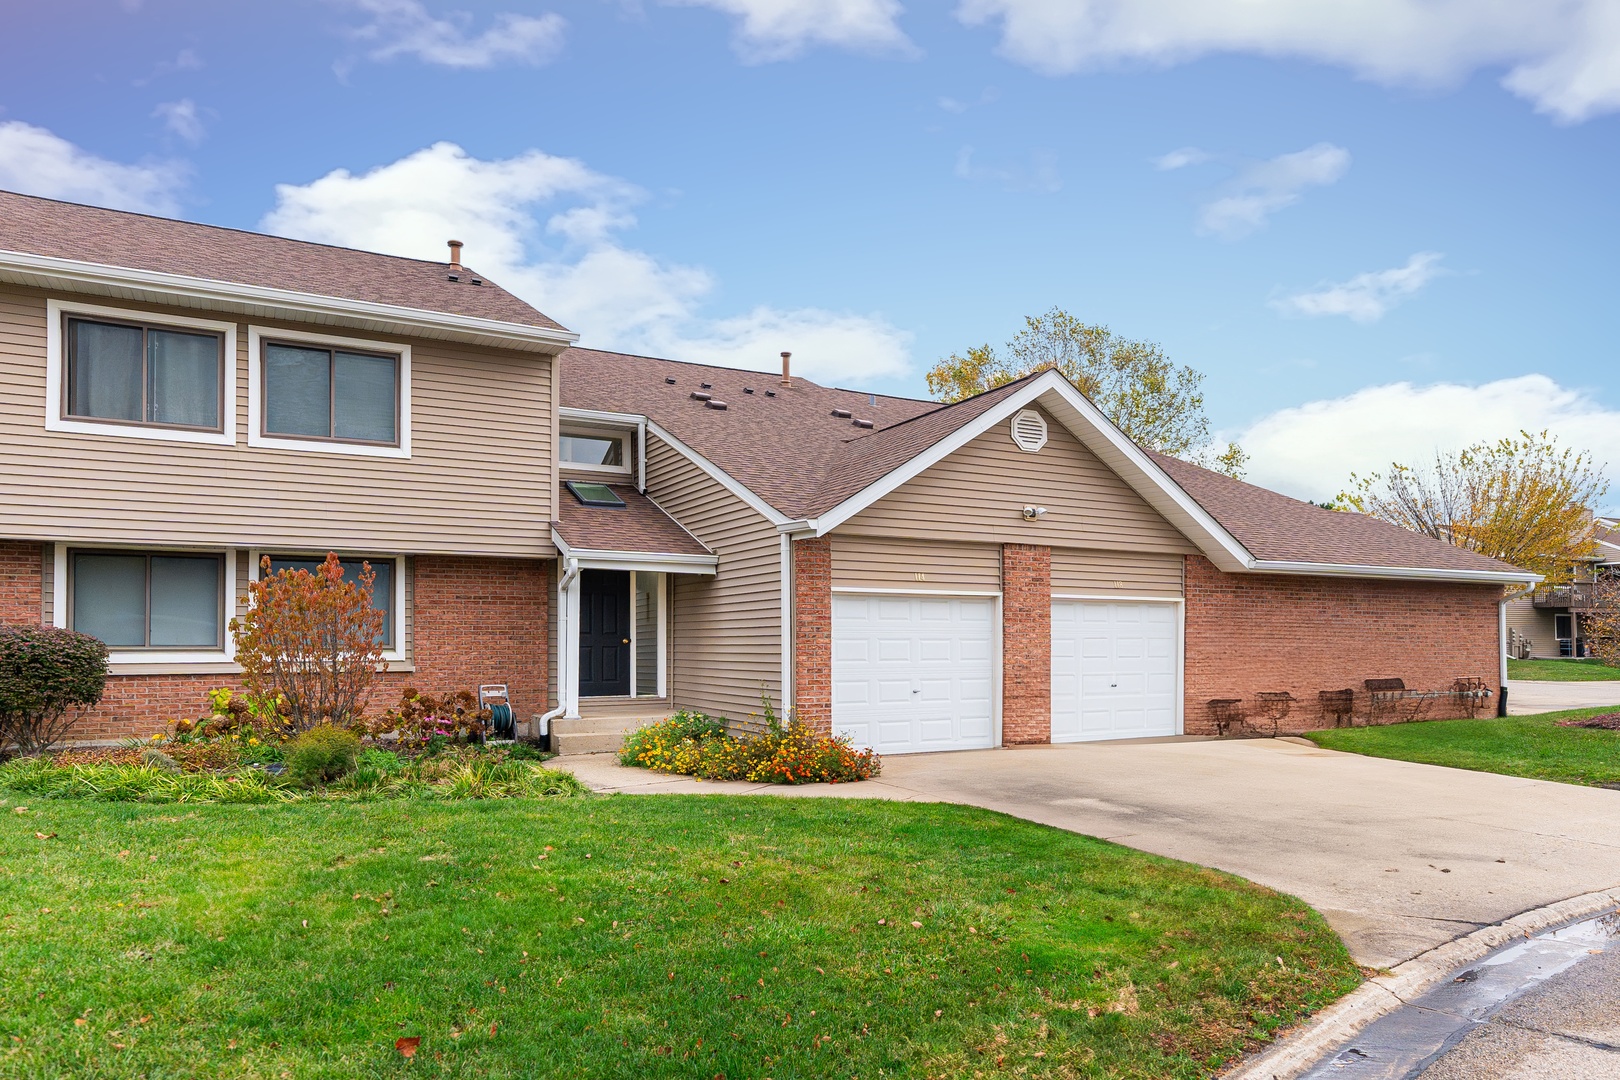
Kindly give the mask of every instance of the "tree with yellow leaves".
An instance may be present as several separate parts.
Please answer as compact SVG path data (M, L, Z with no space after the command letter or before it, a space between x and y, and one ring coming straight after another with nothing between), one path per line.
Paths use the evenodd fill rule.
M1543 575L1550 586L1570 582L1578 565L1596 551L1592 510L1609 490L1602 470L1587 453L1561 448L1547 431L1477 444L1453 453L1436 453L1433 466L1419 468L1393 462L1388 473L1351 477L1351 488L1337 497L1339 505Z
M1249 456L1234 442L1220 450L1210 445L1210 425L1203 409L1202 374L1189 366L1174 364L1154 342L1128 340L1112 333L1106 326L1088 325L1055 307L1043 315L1026 317L1025 326L1006 346L1005 356L988 343L940 360L926 375L930 390L937 399L948 403L962 400L1040 370L1053 369L1065 376L1132 440L1143 446L1241 477Z

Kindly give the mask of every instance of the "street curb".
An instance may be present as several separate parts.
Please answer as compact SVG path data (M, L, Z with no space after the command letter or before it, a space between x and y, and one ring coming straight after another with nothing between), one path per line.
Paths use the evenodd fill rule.
M1376 977L1325 1009L1274 1045L1218 1074L1222 1080L1293 1080L1320 1062L1330 1050L1353 1037L1377 1019L1407 1003L1462 967L1501 947L1564 924L1620 907L1620 887L1584 894L1529 911L1455 939L1400 964L1388 974Z

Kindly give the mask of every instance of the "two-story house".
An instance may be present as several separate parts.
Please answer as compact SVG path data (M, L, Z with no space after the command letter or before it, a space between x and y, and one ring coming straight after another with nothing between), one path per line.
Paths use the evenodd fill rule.
M433 692L505 682L524 724L544 724L565 749L613 749L625 727L685 706L742 720L765 701L889 753L1209 731L1212 700L1288 692L1313 716L1317 693L1393 675L1420 689L1447 689L1457 677L1501 677L1504 586L1532 583L1534 575L1361 516L1326 511L1137 447L1056 372L1041 372L952 406L825 387L781 369L746 371L574 348L575 335L460 262L405 259L0 193L0 619L70 626L108 641L114 677L84 736L147 732L200 709L205 691L236 676L227 624L266 555L274 568L337 554L373 565L390 635L382 699L407 683Z

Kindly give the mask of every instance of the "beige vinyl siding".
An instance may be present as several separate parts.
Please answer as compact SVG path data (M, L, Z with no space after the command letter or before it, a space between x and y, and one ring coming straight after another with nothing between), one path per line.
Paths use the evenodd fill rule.
M249 325L319 331L322 327L238 318L236 369L237 444L225 446L46 431L46 292L0 288L0 460L0 534L20 538L139 544L192 544L545 557L555 555L548 532L555 505L553 361L540 354L502 351L332 327L333 336L396 341L412 346L411 453L409 460L247 446ZM130 312L159 322L166 309L131 305ZM120 306L98 297L99 306Z
M648 496L718 555L717 576L676 575L668 624L673 657L669 686L674 704L740 720L761 709L761 693L765 691L779 707L781 699L781 597L779 533L766 518L659 439L648 436Z
M1197 552L1191 544L1068 431L1048 416L1049 442L1037 454L1023 451L1011 441L1009 423L1003 421L847 521L838 531L853 534L964 542L1020 543L1052 546L1181 554ZM1022 519L1024 506L1046 506L1048 513L1033 523Z
M847 535L836 530L831 537L832 583L835 588L880 588L897 590L1000 590L1001 552L1000 545L935 542Z
M1184 561L1183 556L1167 554L1060 548L1053 550L1051 560L1052 592L1078 595L1168 597L1182 597Z
M1555 658L1560 656L1553 609L1536 608L1528 596L1510 601L1506 605L1506 616L1508 629L1516 632L1522 637L1530 639L1533 658Z

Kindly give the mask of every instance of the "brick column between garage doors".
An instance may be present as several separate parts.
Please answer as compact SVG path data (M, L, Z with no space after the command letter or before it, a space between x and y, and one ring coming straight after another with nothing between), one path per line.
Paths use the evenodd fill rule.
M1051 548L1043 546L1004 543L1002 550L1003 632L1002 637L1002 733L1004 745L1051 742Z
M822 733L831 733L831 591L832 577L831 538L823 536L793 540L791 544L793 585L794 711L798 718Z

